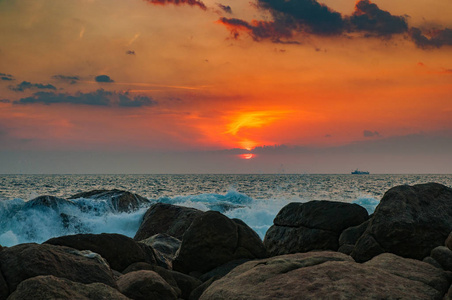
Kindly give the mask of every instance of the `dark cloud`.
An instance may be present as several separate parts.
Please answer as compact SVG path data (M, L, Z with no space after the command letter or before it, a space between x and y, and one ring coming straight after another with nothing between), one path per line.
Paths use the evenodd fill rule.
M219 3L220 4L217 4L219 8L223 10L225 12L229 14L232 14L232 9L228 4L227 6Z
M55 75L51 78L58 80L70 83L70 84L74 84L78 82L80 79L80 77L78 76L73 76L59 75Z
M126 53L128 55L135 55L135 51L131 50L127 50Z
M380 137L381 136L379 132L375 131L365 130L363 132L363 136L367 138L378 137Z
M15 86L10 86L9 89L10 89L17 92L22 92L28 89L43 89L56 90L56 87L50 84L31 83L26 81L24 81L19 84Z
M0 80L5 81L10 81L14 80L14 77L10 74L0 73Z
M108 76L106 75L98 75L100 76L96 76L95 79L96 82L105 83L110 83L115 81L113 80Z
M418 47L425 49L430 48L439 48L443 46L452 46L452 29L447 28L440 30L431 30L425 33L424 33L418 28L414 27L410 29L410 35L412 39Z
M350 21L352 31L364 31L371 34L379 36L384 36L388 37L394 34L407 33L408 27L405 17L392 15L387 11L381 10L376 4L372 3L368 0L362 0L357 2L355 7L355 11L349 19Z
M170 4L175 5L183 5L196 6L204 10L207 10L207 8L203 2L202 1L190 0L143 0L151 4L158 5L166 5Z
M29 97L23 98L12 103L23 105L32 104L47 104L45 105L60 104L87 105L96 106L106 106L129 107L135 107L152 106L158 104L155 100L149 97L141 96L132 97L129 93L117 93L100 89L96 91L88 93L79 92L73 95L65 93L42 92L38 92Z
M269 39L275 42L280 42L282 38L288 38L292 37L292 31L286 28L277 26L276 22L268 21L258 21L254 20L250 23L240 19L232 18L227 18L223 17L217 22L224 25L230 30L230 31L233 38L236 39L240 36L240 32L246 32L256 41L260 41L264 39Z
M0 99L0 103L10 103L11 101L7 99Z

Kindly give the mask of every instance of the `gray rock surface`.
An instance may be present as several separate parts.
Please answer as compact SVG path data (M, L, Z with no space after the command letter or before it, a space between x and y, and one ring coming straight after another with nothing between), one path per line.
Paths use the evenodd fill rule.
M113 211L122 212L127 212L136 211L144 205L149 204L149 200L137 194L134 194L130 192L114 189L112 190L94 190L92 191L79 193L70 197L69 199L76 199L83 198L97 200L103 200L108 202L111 207Z
M73 281L87 284L97 282L103 283L113 287L116 287L111 270L94 258L88 258L78 250L62 246L57 246L45 244L41 245L35 244L21 244L13 247L7 248L0 252L0 267L11 293L15 290L19 283L29 278L41 275L53 275L57 277L65 278Z
M385 270L381 263L374 262L377 266L355 263L349 256L335 252L313 252L284 255L245 263L237 267L224 277L214 282L205 290L200 299L204 300L212 299L358 299L441 299L444 294L438 291L437 286L444 286L433 279L427 279L427 283L419 279L426 275L425 271L412 265L410 260L408 264L400 263L402 267L409 266L410 270ZM435 274L435 278L442 282L444 271L440 270L419 262L429 268L428 273Z
M438 183L429 183L411 186L405 185L392 188L386 192L376 209L365 232L357 242L352 255L359 262L366 261L383 252L390 252L404 257L413 258L421 260L430 254L431 250L437 246L443 245L447 237L452 230L452 189Z
M438 246L432 250L430 256L436 261L440 264L443 269L448 271L452 271L452 250L444 246Z
M265 236L264 244L270 255L278 255L316 250L337 250L339 247L339 235L347 228L358 225L368 220L368 214L365 208L358 205L340 202L326 201L318 201L316 200L305 203L291 203L282 208L275 218L274 223L267 232Z
M177 292L159 275L153 271L137 271L128 273L120 277L117 282L119 290L125 295L131 299L140 300L154 299L159 300L159 299L164 300L177 299Z
M203 213L203 212L193 208L188 208L169 204L157 203L151 206L147 211L139 228L134 238L135 240L140 241L160 233L164 233L181 240L185 232L195 218Z
M128 298L115 289L102 283L98 283L84 284L49 275L50 276L39 276L31 278L21 282L14 293L7 299L12 300L16 300L33 299L37 300L58 299L97 300L127 300Z

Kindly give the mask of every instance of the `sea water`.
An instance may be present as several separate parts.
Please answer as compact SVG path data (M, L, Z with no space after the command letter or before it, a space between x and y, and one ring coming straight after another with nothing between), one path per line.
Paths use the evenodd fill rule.
M0 245L7 246L29 242L41 243L53 237L79 233L119 233L130 237L134 236L149 205L156 202L160 202L196 208L204 211L217 210L232 218L240 218L257 232L262 239L281 208L291 202L304 202L312 200L326 200L356 203L364 207L372 214L383 194L390 188L397 185L436 182L452 187L452 175L292 175L288 174L270 175L254 175L0 175ZM27 207L27 201L44 194L67 199L77 193L101 189L119 189L136 193L150 200L150 204L145 205L136 211L119 213L108 206L108 199L82 199L71 200L77 205L62 205L55 207ZM69 216L67 222L62 222L61 215Z

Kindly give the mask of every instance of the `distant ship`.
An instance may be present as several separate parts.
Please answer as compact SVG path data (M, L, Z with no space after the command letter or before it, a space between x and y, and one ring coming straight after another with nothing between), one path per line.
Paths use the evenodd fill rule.
M351 174L357 175L370 174L368 171L359 171L357 168L356 170L351 172Z

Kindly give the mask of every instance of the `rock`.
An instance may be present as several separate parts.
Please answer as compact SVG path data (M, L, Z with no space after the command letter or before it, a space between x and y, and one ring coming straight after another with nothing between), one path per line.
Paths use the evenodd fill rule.
M195 218L203 213L203 212L196 209L161 203L155 203L147 211L139 228L134 238L137 241L143 240L160 233L164 233L169 235L178 239L182 239L182 237Z
M212 211L208 211L197 217L186 232L184 236L176 258L173 263L173 269L188 274L194 271L204 273L216 267L224 264L230 261L242 258L261 258L266 256L266 251L258 235L250 228L243 223L236 220L232 220L218 212Z
M348 255L350 255L354 249L354 245L348 244L343 244L345 245L340 246L337 251L338 252Z
M369 223L369 220L357 226L350 227L346 229L340 234L339 239L339 246L345 245L346 244L355 245L358 240L365 231L366 230Z
M192 291L202 284L201 281L193 277L176 271L170 270L165 269L160 267L155 267L154 270L157 273L166 281L176 289L180 291L180 297L184 299L188 299Z
M73 299L86 300L90 299L95 300L101 299L108 300L127 300L128 298L115 289L107 285L100 283L83 284L81 283L71 281L67 279L55 277L56 276L39 276L31 278L21 282L18 286L16 290L8 299L11 300L36 299Z
M9 294L9 289L7 284L5 280L1 271L0 269L0 300L6 300Z
M291 253L304 252L315 250L337 250L339 246L338 240L340 235L344 229L361 224L369 218L366 209L358 205L340 202L326 201L311 201L306 203L291 203L282 208L274 220L274 224L267 232L264 239L264 244L270 255L278 255Z
M429 257L425 257L422 261L431 265L437 268L442 269L443 269L441 265L434 259L432 257L428 256Z
M127 267L122 273L125 274L136 271L145 270L154 270L154 266L148 263L144 262L136 262Z
M223 277L236 267L250 260L248 259L241 259L237 260L231 261L212 270L202 275L199 279L204 282L209 280L214 277L218 279Z
M447 294L445 295L444 300L452 300L452 284L449 289Z
M339 253L324 251L284 255L245 263L237 267L224 277L214 282L205 290L200 299L204 300L211 299L357 299L440 299L444 295L431 286L420 281L408 279L401 276L395 275L380 268L356 263L348 256Z
M392 188L386 192L376 209L365 232L356 243L352 256L359 262L367 261L376 255L385 252L393 253L403 257L419 259L420 260L429 255L432 249L443 244L452 229L452 189L438 183L431 183L411 186L405 185Z
M161 300L177 299L177 294L171 286L159 275L153 271L135 271L121 276L117 282L119 289L123 294L132 299L138 300L153 299L163 299Z
M405 258L389 253L385 253L375 257L363 265L370 266L384 270L394 275L414 281L422 282L438 291L440 295L444 295L447 291L452 280L451 274L418 260Z
M135 262L146 261L154 264L156 259L152 262L149 257L138 243L129 237L117 234L104 234L81 234L58 237L46 241L45 244L48 244L65 246L80 250L90 250L99 254L107 260L111 267L111 268L121 272L130 265Z
M445 246L449 248L451 251L452 249L452 232L451 232L445 242Z
M161 266L167 266L167 268L172 269L172 261L174 260L176 253L180 246L181 242L180 240L173 237L167 234L158 234L138 242L142 243L152 247L154 249L156 257Z
M448 271L452 271L452 250L444 246L438 246L432 250L430 256L436 261L440 264L443 269Z
M60 211L61 206L71 206L76 207L76 204L71 201L65 199L52 196L44 195L45 196L40 196L26 202L22 209L23 210L43 208L49 208L56 211Z
M62 246L57 246L45 244L40 245L36 244L22 244L5 249L0 252L0 262L1 270L11 292L15 290L19 283L29 278L41 275L52 275L78 282L87 284L97 282L103 283L116 288L116 285L111 270L104 265L100 263L94 258L89 258L75 249Z
M199 286L195 289L194 289L190 295L189 300L198 300L207 288L215 281L221 278L222 277L213 277L208 280L204 282Z
M112 210L118 212L128 212L135 211L147 204L151 203L149 200L137 194L134 194L127 191L118 190L117 188L112 190L94 190L92 191L79 193L70 197L69 199L76 199L83 198L97 200L103 200L107 201Z

